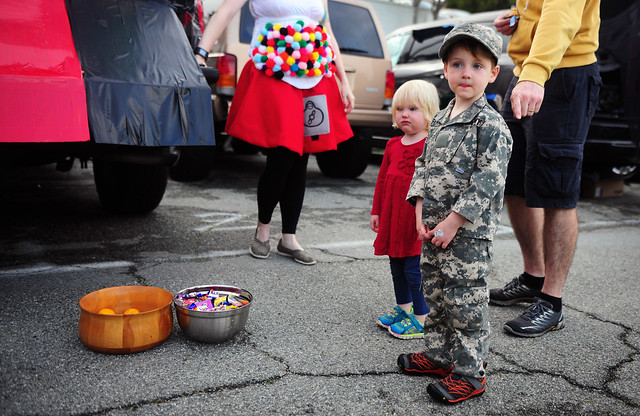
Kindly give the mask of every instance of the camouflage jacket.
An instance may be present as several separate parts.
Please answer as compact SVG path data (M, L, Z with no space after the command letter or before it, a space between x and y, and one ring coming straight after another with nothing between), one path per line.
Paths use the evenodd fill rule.
M449 121L449 115L456 99L451 101L447 107L436 114L432 122L422 155L417 158L415 172L407 196L407 201L415 206L417 196L424 198L422 214L423 223L432 228L454 211L469 220L458 230L458 235L474 238L492 240L499 224L503 201L505 181L512 147L512 136L503 118L487 102L484 95L467 109Z

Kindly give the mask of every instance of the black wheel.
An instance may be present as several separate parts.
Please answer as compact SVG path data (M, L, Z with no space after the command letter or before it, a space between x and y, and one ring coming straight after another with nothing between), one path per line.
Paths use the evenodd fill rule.
M328 177L339 178L355 178L361 175L366 169L368 165L371 153L372 146L371 133L366 130L357 130L354 137L346 141L339 144L337 150L319 153L316 156L318 165L322 173Z
M582 174L583 178L585 177L597 178L595 180L611 178L617 178L627 180L637 175L639 170L637 165L625 165L617 166L585 164L583 167Z
M191 181L196 181L204 179L207 177L213 165L214 151L214 146L193 146L189 147L180 148L180 156L176 164L169 169L169 175L173 180L186 182Z
M231 146L235 153L240 154L248 155L252 155L257 153L262 149L259 147L251 144L236 138L232 136L231 141Z
M107 210L117 213L130 214L139 214L151 212L158 206L162 199L165 191L168 179L168 168L161 166L152 166L131 164L101 160L93 160L94 180L100 201Z

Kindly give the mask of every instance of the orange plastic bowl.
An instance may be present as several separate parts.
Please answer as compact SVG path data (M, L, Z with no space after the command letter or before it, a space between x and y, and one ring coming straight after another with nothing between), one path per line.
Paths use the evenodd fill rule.
M79 323L79 333L81 341L89 348L97 352L115 354L122 354L140 352L154 347L165 341L171 333L173 325L173 317L171 307L173 299L172 293L160 288L145 286L118 286L91 292L80 299L79 304L81 311ZM113 310L116 314L106 315L97 313L104 308L108 308ZM141 313L126 315L122 313L131 308L137 308Z

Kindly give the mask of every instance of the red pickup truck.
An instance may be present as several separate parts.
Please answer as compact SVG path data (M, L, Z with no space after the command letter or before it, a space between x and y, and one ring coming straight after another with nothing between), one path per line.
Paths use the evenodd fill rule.
M139 0L75 0L59 1L37 0L4 0L0 20L0 125L0 173L16 167L55 163L60 171L70 170L77 158L85 168L91 161L100 202L110 211L126 213L145 213L155 209L164 196L169 168L177 162L182 147L214 145L214 137L210 88L195 60L183 26L168 3Z

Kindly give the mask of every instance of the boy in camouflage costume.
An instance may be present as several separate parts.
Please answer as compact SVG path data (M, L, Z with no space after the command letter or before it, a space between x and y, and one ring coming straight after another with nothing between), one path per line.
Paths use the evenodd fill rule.
M441 381L429 385L427 391L434 399L454 403L484 393L486 380L484 365L488 352L488 337L489 333L487 277L491 269L492 241L500 221L507 167L511 152L512 140L508 127L502 118L487 102L484 91L488 83L494 81L499 71L497 64L502 48L502 38L493 30L482 25L465 23L457 26L446 36L439 52L444 64L446 77L455 97L444 110L436 113L422 154L416 161L416 168L406 200L415 205L418 232L423 243L421 257L422 288L430 311L426 317L424 329L426 349L421 353L403 354L398 357L398 365L407 374L424 374L447 375Z

